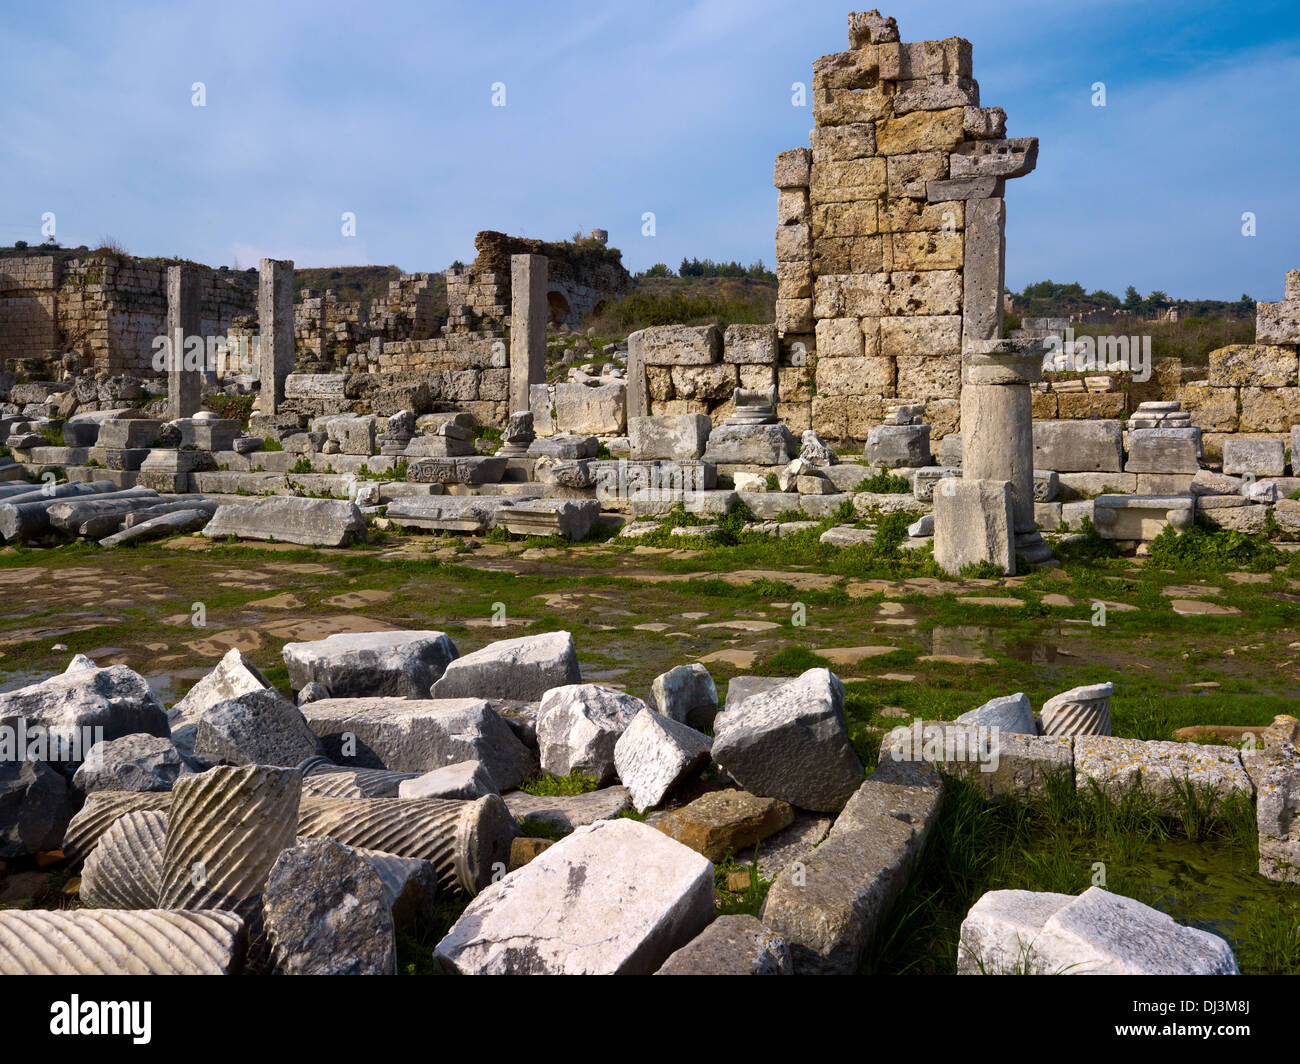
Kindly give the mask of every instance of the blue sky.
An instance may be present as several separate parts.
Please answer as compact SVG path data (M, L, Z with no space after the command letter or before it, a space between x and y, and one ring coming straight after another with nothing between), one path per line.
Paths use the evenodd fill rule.
M633 270L690 256L773 262L773 155L808 142L812 108L791 106L791 83L810 83L813 59L846 48L847 3L812 0L661 0L653 4L504 0L493 3L390 2L56 3L7 3L0 46L0 242L40 242L40 215L52 210L65 247L114 238L132 252L249 267L263 254L294 259L300 266L375 263L432 271L472 257L474 232L489 228L551 240L602 226ZM1300 267L1300 6L1293 0L1228 3L941 0L888 6L906 41L958 36L971 39L983 104L1007 110L1009 135L1041 138L1039 170L1008 185L1007 280L1013 290L1046 277L1122 292L1127 283L1179 297L1280 299L1285 270ZM1092 84L1106 84L1107 107L1091 106ZM356 236L340 234L344 211L356 212ZM1246 211L1256 214L1256 237L1240 234ZM655 213L656 236L642 236L642 214ZM190 104L196 81L206 86L206 107ZM505 83L506 107L491 106L496 82Z

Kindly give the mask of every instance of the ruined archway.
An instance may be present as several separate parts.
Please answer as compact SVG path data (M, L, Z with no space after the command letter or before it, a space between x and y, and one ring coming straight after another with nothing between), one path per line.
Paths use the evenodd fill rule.
M568 300L560 291L550 291L547 295L547 300L549 307L549 321L553 324L558 325L568 322L571 316L571 308Z

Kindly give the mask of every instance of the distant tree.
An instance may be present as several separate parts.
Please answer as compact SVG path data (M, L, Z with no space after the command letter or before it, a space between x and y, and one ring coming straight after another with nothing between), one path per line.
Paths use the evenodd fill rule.
M656 263L644 272L644 277L670 277L674 276L673 272L670 267L663 263Z
M17 249L25 249L29 246L27 242L23 240L15 241L14 246Z
M1134 286L1131 285L1126 288L1124 301L1123 305L1126 310L1136 311L1142 308L1142 298L1139 292Z

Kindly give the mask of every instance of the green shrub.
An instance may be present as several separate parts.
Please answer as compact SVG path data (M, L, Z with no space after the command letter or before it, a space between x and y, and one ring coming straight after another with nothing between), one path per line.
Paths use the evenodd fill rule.
M871 476L862 479L855 488L855 492L868 493L904 494L912 492L912 486L906 478L892 474L886 470L881 470Z

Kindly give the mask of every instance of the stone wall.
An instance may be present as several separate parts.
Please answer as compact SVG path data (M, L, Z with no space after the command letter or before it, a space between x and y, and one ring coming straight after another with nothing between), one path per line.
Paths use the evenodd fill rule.
M373 342L365 357L367 371L375 377L373 387L382 392L388 381L419 381L427 387L427 400L417 413L454 409L469 411L485 426L504 426L508 417L509 362L507 344L495 335L463 333L445 337L387 342Z
M69 261L60 273L52 257L0 258L0 358L7 367L17 360L44 359L73 351L80 356L83 367L105 374L153 376L154 339L166 330L166 272L169 261L136 259L128 256L108 256ZM255 311L256 274L204 269L201 284L202 334L223 336L235 318Z
M972 78L971 43L960 38L901 44L895 22L873 12L849 15L849 50L819 59L813 65L814 119L810 145L777 156L774 179L778 192L776 324L781 337L781 364L803 372L790 374L793 395L807 395L811 423L825 438L860 441L886 417L887 404L923 401L936 439L958 428L962 341L994 339L1001 332L1004 180L1030 172L1036 163L1037 140L1005 140L1006 116L1000 108L980 107L979 86Z
M547 296L551 323L576 326L582 318L629 291L631 279L621 263L619 253L592 239L579 244L555 243L509 236L495 231L481 231L475 238L477 255L470 267L447 270L448 332L495 330L507 324L511 311L511 255L544 255L548 260Z
M57 295L61 272L56 259L51 256L0 259L0 358L4 359L0 368L10 369L15 359L43 359L60 353Z
M339 300L335 291L331 289L322 293L316 290L304 289L294 307L294 325L295 347L298 356L328 363L341 364L358 343L370 338L370 310L371 304L367 302Z
M1300 269L1287 273L1285 298L1281 303L1257 303L1256 343L1232 345L1210 352L1207 367L1190 367L1173 357L1156 362L1147 381L1136 380L1132 369L1045 373L1044 382L1034 385L1033 410L1034 420L1117 419L1134 413L1143 401L1178 401L1191 416L1191 423L1202 431L1207 454L1220 454L1223 437L1231 434L1274 435L1289 439L1290 428L1300 424ZM1068 324L1064 319L1026 319L1023 328L1011 336L1062 336ZM1067 340L1061 345L1067 357L1074 355Z

